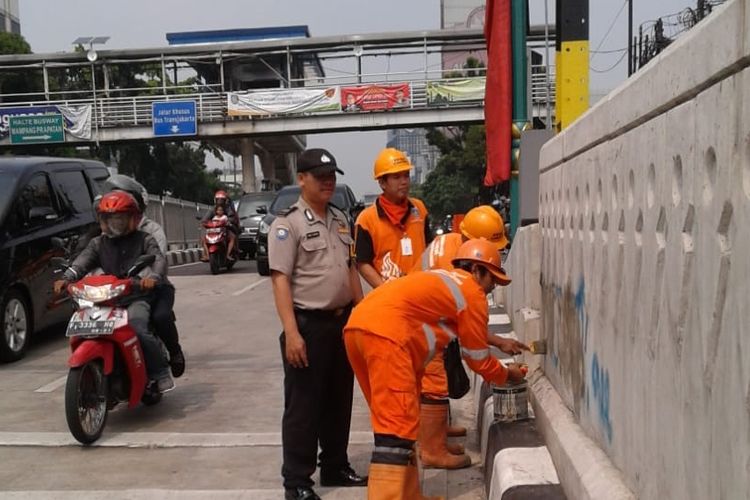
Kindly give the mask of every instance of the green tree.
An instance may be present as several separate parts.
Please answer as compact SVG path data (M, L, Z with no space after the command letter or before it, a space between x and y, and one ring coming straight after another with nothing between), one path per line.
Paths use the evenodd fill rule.
M132 176L144 185L151 194L166 194L192 201L211 203L216 190L223 188L216 171L208 171L205 164L205 151L186 143L158 143L154 144L140 143L101 148L97 155L99 158L116 162L120 173Z
M15 94L27 92L29 88L35 88L35 80L34 76L26 71L12 71L4 70L0 75L0 94L3 94L2 102L15 102L25 100L22 96L8 96L8 94ZM28 54L32 53L30 46L22 36L14 33L0 32L0 54L5 55Z
M439 219L449 214L462 213L491 197L487 189L482 186L485 173L485 129L481 124L444 129L428 129L427 138L429 143L437 147L441 155L435 168L427 177L424 183L416 189L415 194L420 195L427 205L431 213Z

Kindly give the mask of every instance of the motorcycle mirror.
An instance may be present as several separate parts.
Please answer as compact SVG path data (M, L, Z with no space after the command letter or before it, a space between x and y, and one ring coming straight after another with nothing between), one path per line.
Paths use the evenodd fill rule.
M128 270L127 275L131 277L136 275L142 270L154 263L156 259L156 255L143 255L138 258L135 262L133 266Z
M51 240L52 247L58 249L64 249L65 247L65 242L62 238L56 237L52 237Z
M68 261L65 259L61 257L52 257L50 260L51 264L57 268L67 268L68 266Z
M266 205L261 205L255 209L258 214L266 214L268 213L268 209Z

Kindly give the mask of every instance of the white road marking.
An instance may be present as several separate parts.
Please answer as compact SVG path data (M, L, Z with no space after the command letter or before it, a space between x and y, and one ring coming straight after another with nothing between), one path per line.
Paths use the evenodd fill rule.
M503 325L511 323L509 316L506 314L489 314L489 325Z
M281 432L261 433L183 433L137 432L109 433L105 430L104 436L90 446L97 447L120 448L182 448L186 447L203 448L269 447L281 446ZM0 447L56 447L81 446L68 432L0 432ZM373 432L365 431L350 432L349 444L373 444Z
M54 391L65 384L67 379L67 375L65 375L45 385L38 388L33 392L40 393L50 393Z
M263 278L247 286L240 290L233 293L232 295L234 296L238 296L257 287L258 286L268 281L268 278Z
M189 263L176 265L170 265L169 268L170 270L179 268L183 267L192 266L200 264L205 264L205 262L198 261L198 262ZM170 278L172 278L171 275Z

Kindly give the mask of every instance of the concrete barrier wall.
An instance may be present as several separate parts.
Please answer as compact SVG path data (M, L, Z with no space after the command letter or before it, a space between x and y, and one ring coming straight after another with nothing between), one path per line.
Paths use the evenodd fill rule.
M731 0L544 147L540 162L540 225L518 240L531 240L512 250L509 268L515 282L507 296L516 329L520 310L536 308L526 268L541 262L540 335L548 341L549 354L544 358L544 372L586 433L602 447L638 498L719 499L749 498L750 479L750 256L750 68L750 8L745 0ZM541 261L527 247L538 238Z

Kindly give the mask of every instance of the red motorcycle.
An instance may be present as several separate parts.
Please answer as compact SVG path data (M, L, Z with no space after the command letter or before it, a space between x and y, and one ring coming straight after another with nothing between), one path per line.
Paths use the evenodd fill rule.
M128 278L120 279L111 275L90 275L68 286L67 291L78 306L68 324L66 336L70 337L71 355L68 362L70 368L65 389L65 408L67 424L74 437L83 444L90 444L100 437L106 423L108 412L120 402L127 402L130 409L141 403L149 406L159 403L163 394L158 392L155 382L150 382L147 375L144 355L136 333L128 322L127 298L139 292L139 280L131 278L155 261L155 256L142 256L127 273Z
M226 268L227 270L231 270L235 263L238 256L237 248L235 247L232 252L235 260L231 260L227 258L227 250L229 241L228 237L229 225L227 221L216 221L210 220L202 223L205 230L204 238L208 252L209 265L212 274L218 274L222 268Z

